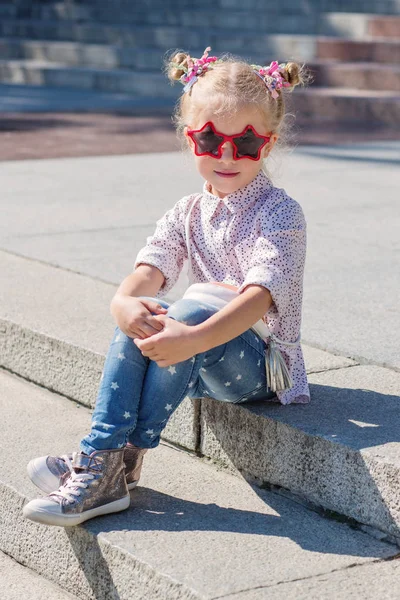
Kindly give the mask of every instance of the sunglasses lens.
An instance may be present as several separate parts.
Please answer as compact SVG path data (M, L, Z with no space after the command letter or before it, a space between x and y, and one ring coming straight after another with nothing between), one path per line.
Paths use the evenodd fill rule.
M234 137L234 143L237 150L237 154L238 158L243 157L248 157L258 159L260 150L265 143L265 139L257 135L249 128L243 136Z
M219 151L219 146L224 140L223 136L218 136L209 126L204 130L193 134L193 139L196 145L196 149L198 154L212 154L218 157Z

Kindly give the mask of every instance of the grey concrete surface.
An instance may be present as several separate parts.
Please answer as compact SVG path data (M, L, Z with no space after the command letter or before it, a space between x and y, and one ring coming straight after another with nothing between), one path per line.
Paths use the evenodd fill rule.
M29 569L21 565L7 555L0 552L0 597L4 600L20 600L24 598L31 600L76 600L77 596L71 594L66 592Z
M398 142L375 143L337 147L298 147L292 154L271 158L270 169L275 184L282 187L303 206L308 225L308 251L306 269L302 333L304 341L312 346L354 359L400 369L398 342L400 335L400 321L397 303L400 270L396 268L399 253L397 196L400 182L399 158L400 146ZM201 189L202 181L194 169L190 158L174 153L39 161L6 162L0 166L0 184L4 192L0 200L2 219L0 226L0 248L70 269L117 284L131 269L137 252L152 232L156 220L182 196ZM185 287L187 279L183 275L170 297L177 297Z
M268 405L255 403L238 406L226 406L210 399L202 400L201 452L218 463L247 474L259 481L280 486L317 505L354 518L358 521L390 534L400 541L400 427L399 406L400 374L380 367L356 366L309 375L313 402L308 405L292 405L284 407L275 403Z
M312 578L305 579L294 582L281 582L279 586L273 587L266 587L237 594L225 596L223 600L347 600L351 597L360 600L397 600L399 596L400 582L400 563L398 557L396 560L365 566L359 566L343 571L336 571Z
M158 598L166 600L183 599L210 599L268 587L279 593L281 584L329 576L333 570L344 574L354 565L373 568L398 552L397 548L335 521L324 519L287 499L251 486L241 479L220 471L187 454L162 445L147 455L140 485L132 493L132 508L123 513L94 520L84 526L68 530L37 525L21 517L23 503L39 494L25 473L25 464L30 458L50 452L58 453L75 447L89 423L89 411L32 384L4 372L0 376L0 400L3 430L7 437L7 444L0 444L0 549L35 571L87 600L138 599ZM10 454L18 456L18 461L9 461Z

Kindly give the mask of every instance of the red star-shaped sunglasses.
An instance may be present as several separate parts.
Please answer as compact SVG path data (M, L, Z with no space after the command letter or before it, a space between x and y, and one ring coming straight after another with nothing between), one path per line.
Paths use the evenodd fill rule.
M247 159L258 161L260 158L262 148L270 141L270 136L264 136L257 133L252 125L247 125L241 133L230 136L218 132L212 122L207 122L200 130L187 130L187 135L193 140L195 147L195 155L200 156L207 155L216 158L222 158L222 146L227 142L232 143L234 160Z

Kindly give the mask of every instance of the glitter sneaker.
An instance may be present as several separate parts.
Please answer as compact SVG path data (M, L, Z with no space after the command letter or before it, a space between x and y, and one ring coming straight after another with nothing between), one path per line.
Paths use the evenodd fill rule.
M53 492L46 497L33 500L24 506L23 511L24 517L39 523L64 527L79 525L87 520L98 516L121 511L127 509L130 505L130 497L125 478L123 456L123 450L101 450L88 455L75 453L72 458L72 471L58 490Z
M38 488L47 493L50 493L65 483L66 479L72 472L72 453L60 456L44 456L33 459L28 463L27 468L28 474L31 480ZM124 457L126 481L129 490L135 488L140 478L141 471L144 455L148 450L129 445L124 448Z

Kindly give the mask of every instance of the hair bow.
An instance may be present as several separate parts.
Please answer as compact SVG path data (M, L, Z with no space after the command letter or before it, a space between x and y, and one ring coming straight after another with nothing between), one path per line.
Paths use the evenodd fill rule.
M283 87L291 87L291 84L285 80L282 74L285 68L285 63L280 64L279 65L277 61L273 61L269 66L251 65L254 71L263 81L274 99L279 97L278 91Z

